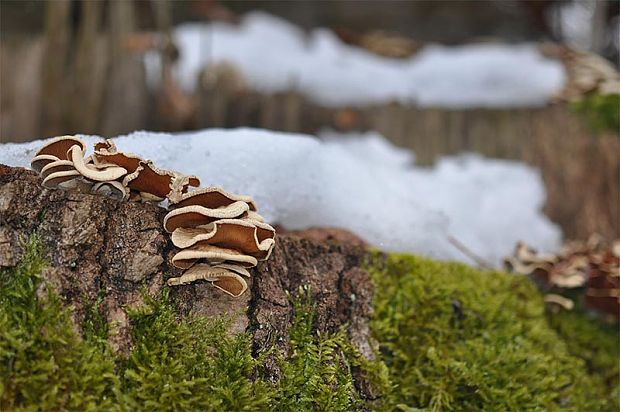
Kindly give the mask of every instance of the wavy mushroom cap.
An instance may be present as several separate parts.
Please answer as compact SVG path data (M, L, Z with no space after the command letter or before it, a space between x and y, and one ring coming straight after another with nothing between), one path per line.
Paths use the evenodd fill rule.
M123 181L124 185L135 191L148 193L161 198L165 198L170 193L172 181L174 176L173 172L159 169L149 160L144 161L140 161L138 168L132 173L126 176Z
M31 162L31 168L37 172L37 173L41 173L41 171L44 167L50 163L60 160L58 157L51 155L38 155L33 158Z
M171 233L180 227L189 228L206 225L220 219L231 219L241 217L248 211L249 206L246 202L238 201L228 205L218 208L211 209L206 207L193 205L184 207L170 211L164 218L164 229Z
M269 224L258 222L254 222L238 219L221 219L206 225L194 228L180 227L173 232L171 237L174 245L180 248L187 248L197 244L207 244L236 250L260 259L264 259L268 258L275 243L275 230Z
M86 145L82 139L74 136L61 136L52 139L35 154L35 158L44 155L50 155L55 157L59 160L70 160L68 153L73 146L78 146L83 155L86 149Z
M256 258L242 253L236 250L204 244L196 245L190 248L182 250L172 258L172 262L175 267L186 269L191 267L198 261L203 259L213 265L227 263L233 263L245 267L252 267L256 266L258 262Z
M77 146L72 146L70 150L72 161L76 170L80 172L84 177L94 181L103 182L111 181L119 179L127 174L127 170L121 167L115 166L106 167L102 169L99 169L88 165L89 159L85 159L83 151Z
M126 169L128 174L132 174L135 173L143 159L136 155L131 153L126 153L113 151L111 152L102 148L96 149L93 156L96 164L102 163L105 164L112 164Z
M40 171L40 176L44 179L51 174L56 172L76 170L73 164L70 160L56 160L45 165Z
M247 282L238 274L223 267L219 266L212 266L205 264L198 264L186 271L181 277L168 279L167 284L170 286L182 285L192 283L198 280L204 280L212 283L216 287L228 294L234 297L240 297L247 289Z
M119 200L123 200L129 197L129 189L117 181L108 181L106 182L99 182L93 185L91 193L98 194L110 197Z
M43 186L47 188L53 188L64 182L75 179L81 177L81 174L76 170L70 170L68 171L60 171L53 173L49 174L43 181Z
M203 188L184 194L179 201L175 203L174 207L179 208L189 206L202 206L210 209L214 209L232 204L232 203L240 201L247 203L250 211L256 211L257 209L255 202L250 196L232 194L225 191L221 188L216 186L211 186Z

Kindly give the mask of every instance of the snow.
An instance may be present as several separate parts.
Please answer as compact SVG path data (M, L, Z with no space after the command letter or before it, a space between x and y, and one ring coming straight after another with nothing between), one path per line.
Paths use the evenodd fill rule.
M434 168L416 167L409 151L394 147L378 134L342 135L326 132L318 139L311 136L290 134L254 129L208 130L172 135L163 133L137 132L114 139L120 151L132 152L153 160L159 167L199 175L203 185L218 185L231 192L252 195L259 205L259 210L269 222L281 224L291 229L319 226L335 226L349 229L377 247L385 250L411 252L443 259L468 260L447 239L453 236L475 253L496 265L503 256L511 254L516 241L523 240L544 251L554 250L560 245L561 233L541 212L545 197L544 187L537 171L523 164L508 161L487 159L473 155L442 158ZM0 145L0 163L28 167L30 160L43 141ZM87 135L89 145L99 138Z
M394 59L378 56L356 47L345 44L332 32L326 29L316 29L307 34L295 26L274 16L259 12L252 12L245 16L239 26L223 23L189 23L178 26L172 33L181 55L174 72L175 78L189 92L195 91L199 72L211 63L231 62L248 81L252 88L264 92L299 90L316 102L328 106L359 105L392 101L428 106L457 108L470 107L514 107L543 105L563 87L565 76L561 63L543 57L534 45L474 44L457 47L429 46L410 59ZM157 65L151 55L145 62L150 73L157 72Z

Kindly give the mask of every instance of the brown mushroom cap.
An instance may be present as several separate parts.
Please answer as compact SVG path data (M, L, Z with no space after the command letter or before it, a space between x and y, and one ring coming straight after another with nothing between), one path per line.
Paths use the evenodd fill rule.
M51 162L44 166L40 171L40 176L44 179L49 175L56 172L65 171L76 170L72 162L68 160L58 160Z
M74 136L61 136L52 139L36 153L35 157L43 155L51 155L60 160L71 160L68 156L68 151L74 146L78 146L82 153L84 153L86 149L86 145L82 139Z
M94 167L89 167L86 160L85 160L83 151L76 145L71 147L70 151L71 153L71 159L76 170L85 177L91 180L102 182L112 181L121 178L127 174L127 170L121 167L116 166L112 166L102 169L98 169Z
M112 139L106 139L103 141L101 141L95 144L94 147L95 152L106 151L104 152L111 153L116 153L117 149Z
M60 160L59 158L53 155L38 155L33 158L31 162L31 168L37 172L38 173L40 173L43 168L50 163Z
M95 147L94 158L96 163L107 163L116 165L126 169L128 174L134 173L139 167L142 160L140 157L134 154L130 153L117 152L115 146L113 151L109 151L110 146L106 143L98 143ZM105 148L101 146L105 144Z
M152 161L148 160L144 161L140 161L139 166L134 172L126 176L123 181L123 184L131 189L136 191L149 193L158 197L165 198L169 193L171 189L171 185L174 174L171 172L159 169L153 165Z
M167 284L170 286L174 286L188 284L200 280L210 281L214 286L220 289L226 293L234 297L241 296L247 289L247 284L243 278L237 274L222 267L215 267L205 264L198 264L185 272L181 277L168 279Z
M256 211L257 209L254 200L249 196L231 194L216 186L212 186L203 188L184 194L178 202L176 202L174 206L178 208L195 205L198 206L202 206L210 209L214 209L228 205L238 201L246 202L249 206L249 210Z
M178 227L172 234L172 241L174 245L180 248L187 248L197 244L207 244L237 250L245 254L261 259L266 259L270 254L275 242L274 238L276 230L266 223L254 222L238 219L222 219L203 226L194 228Z
M164 227L168 232L172 232L180 227L194 227L208 224L219 219L230 219L237 218L244 215L248 210L249 206L246 202L238 201L223 207L212 209L206 207L194 205L172 210L164 217Z
M176 267L185 269L190 267L200 259L204 259L214 265L224 263L235 263L244 267L252 267L256 266L258 262L256 258L243 254L239 251L205 244L197 244L190 248L182 250L175 255L172 259L172 263Z

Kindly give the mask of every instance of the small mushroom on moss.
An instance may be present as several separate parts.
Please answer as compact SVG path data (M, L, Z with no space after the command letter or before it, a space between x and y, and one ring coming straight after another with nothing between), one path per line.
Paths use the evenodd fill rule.
M234 297L240 297L247 289L247 282L238 274L223 267L211 266L207 264L199 264L187 270L181 277L171 278L166 282L170 286L174 286L188 284L200 280L204 280L210 282L216 287L228 294Z
M234 263L244 267L252 267L256 266L258 262L256 258L242 253L234 249L224 248L206 244L197 244L189 248L180 251L172 258L172 262L175 267L186 269L191 267L198 261L203 259L212 264L230 263Z
M209 224L218 219L233 219L243 216L248 210L249 206L246 202L238 201L228 205L213 209L201 206L193 205L172 210L164 217L164 227L167 231L172 233L178 228L190 228Z
M254 222L238 219L221 219L206 225L194 228L178 227L172 234L171 238L174 245L180 248L187 248L197 244L207 244L236 250L255 257L258 259L267 259L275 243L274 237L276 232L270 225L256 221Z

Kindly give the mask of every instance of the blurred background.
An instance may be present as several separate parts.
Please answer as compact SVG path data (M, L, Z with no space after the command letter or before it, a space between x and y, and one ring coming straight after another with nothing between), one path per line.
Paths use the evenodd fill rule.
M136 130L181 131L212 127L232 128L244 126L314 134L326 129L349 133L377 131L397 146L414 151L417 165L433 165L441 156L471 152L494 158L521 161L540 170L547 193L544 211L569 239L585 239L596 232L607 239L620 238L620 159L619 2L534 0L476 1L226 1L222 0L0 1L0 142L23 142L60 134L86 133L110 137Z

